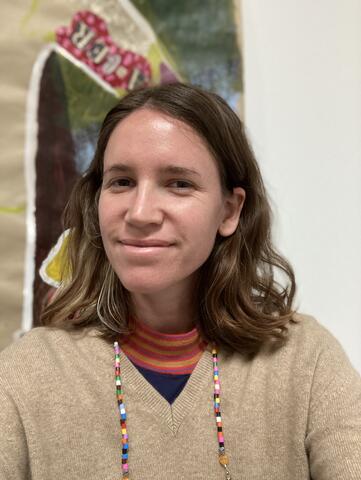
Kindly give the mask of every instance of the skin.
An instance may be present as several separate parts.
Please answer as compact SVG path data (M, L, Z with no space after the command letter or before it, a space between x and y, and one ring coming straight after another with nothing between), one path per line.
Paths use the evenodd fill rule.
M204 142L193 129L184 123L157 111L144 108L134 112L120 122L111 134L104 156L104 175L98 208L100 229L105 250L111 264L125 288L130 292L136 316L152 328L165 333L181 333L190 330L195 323L194 288L198 270L211 253L217 233L223 236L229 236L235 231L245 198L245 191L239 186L227 195L223 194L216 162ZM152 240L157 239L167 242L166 246L141 247L122 243L131 240ZM180 167L194 172L179 171Z

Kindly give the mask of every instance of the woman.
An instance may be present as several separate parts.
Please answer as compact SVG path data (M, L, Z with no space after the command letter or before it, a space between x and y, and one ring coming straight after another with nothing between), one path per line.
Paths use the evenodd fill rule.
M1 354L0 378L1 418L0 478L8 479L155 479L249 479L336 480L361 478L361 382L336 340L312 318L296 314L292 308L295 286L292 268L273 248L270 237L270 210L260 173L238 118L220 97L189 85L175 84L134 91L127 96L105 117L92 165L76 186L65 213L65 225L69 230L68 259L63 284L42 317L45 326L35 329ZM280 271L285 287L274 279Z

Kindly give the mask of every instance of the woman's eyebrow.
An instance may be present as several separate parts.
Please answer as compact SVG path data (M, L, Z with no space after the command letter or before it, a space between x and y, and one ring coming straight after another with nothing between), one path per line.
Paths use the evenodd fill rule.
M114 172L117 173L125 173L133 171L133 168L125 164L121 163L117 163L112 165L106 169L104 171L104 175L110 173Z
M160 170L165 173L192 175L200 176L199 172L196 172L198 171L186 167L182 167L174 165L169 165L165 167Z
M159 169L160 173L167 173L176 174L191 175L200 176L200 173L192 169L187 167L183 167L175 165L167 165ZM125 173L134 172L136 169L131 166L127 165L123 163L118 163L111 166L104 171L104 175L114 172L119 173Z

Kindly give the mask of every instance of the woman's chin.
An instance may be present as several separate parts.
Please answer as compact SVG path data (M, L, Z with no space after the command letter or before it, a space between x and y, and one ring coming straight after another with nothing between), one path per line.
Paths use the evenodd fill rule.
M183 272L185 275L179 275L179 272L168 269L168 272L162 272L156 271L148 272L144 271L140 272L128 272L132 274L126 275L124 271L118 277L124 288L134 295L138 294L151 295L158 295L167 294L167 296L188 295L194 287L195 274L193 273Z
M143 281L128 281L120 280L125 289L134 295L154 295L161 296L165 294L167 297L177 295L183 296L184 293L189 294L190 284L189 286L190 280L188 278L186 282L182 281L175 282L165 281L154 281L154 279L149 281L144 281L144 278Z
M163 291L168 288L169 288L169 284L163 284L162 282L156 283L153 281L127 281L121 280L122 284L126 290L133 294L156 294Z

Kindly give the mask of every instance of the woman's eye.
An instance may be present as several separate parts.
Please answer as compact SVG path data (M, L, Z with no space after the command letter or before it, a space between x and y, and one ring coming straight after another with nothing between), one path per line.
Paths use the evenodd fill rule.
M110 182L110 186L116 188L126 187L130 186L131 182L132 181L126 178L118 178L120 179L115 179Z
M178 189L183 189L192 188L193 186L190 182L181 180L178 180L171 183L171 186L173 186Z
M128 178L117 178L109 180L107 183L108 188L115 190L127 188L134 186L135 184L133 180ZM168 183L168 187L178 190L186 190L194 188L193 184L188 181L182 180L173 180Z

